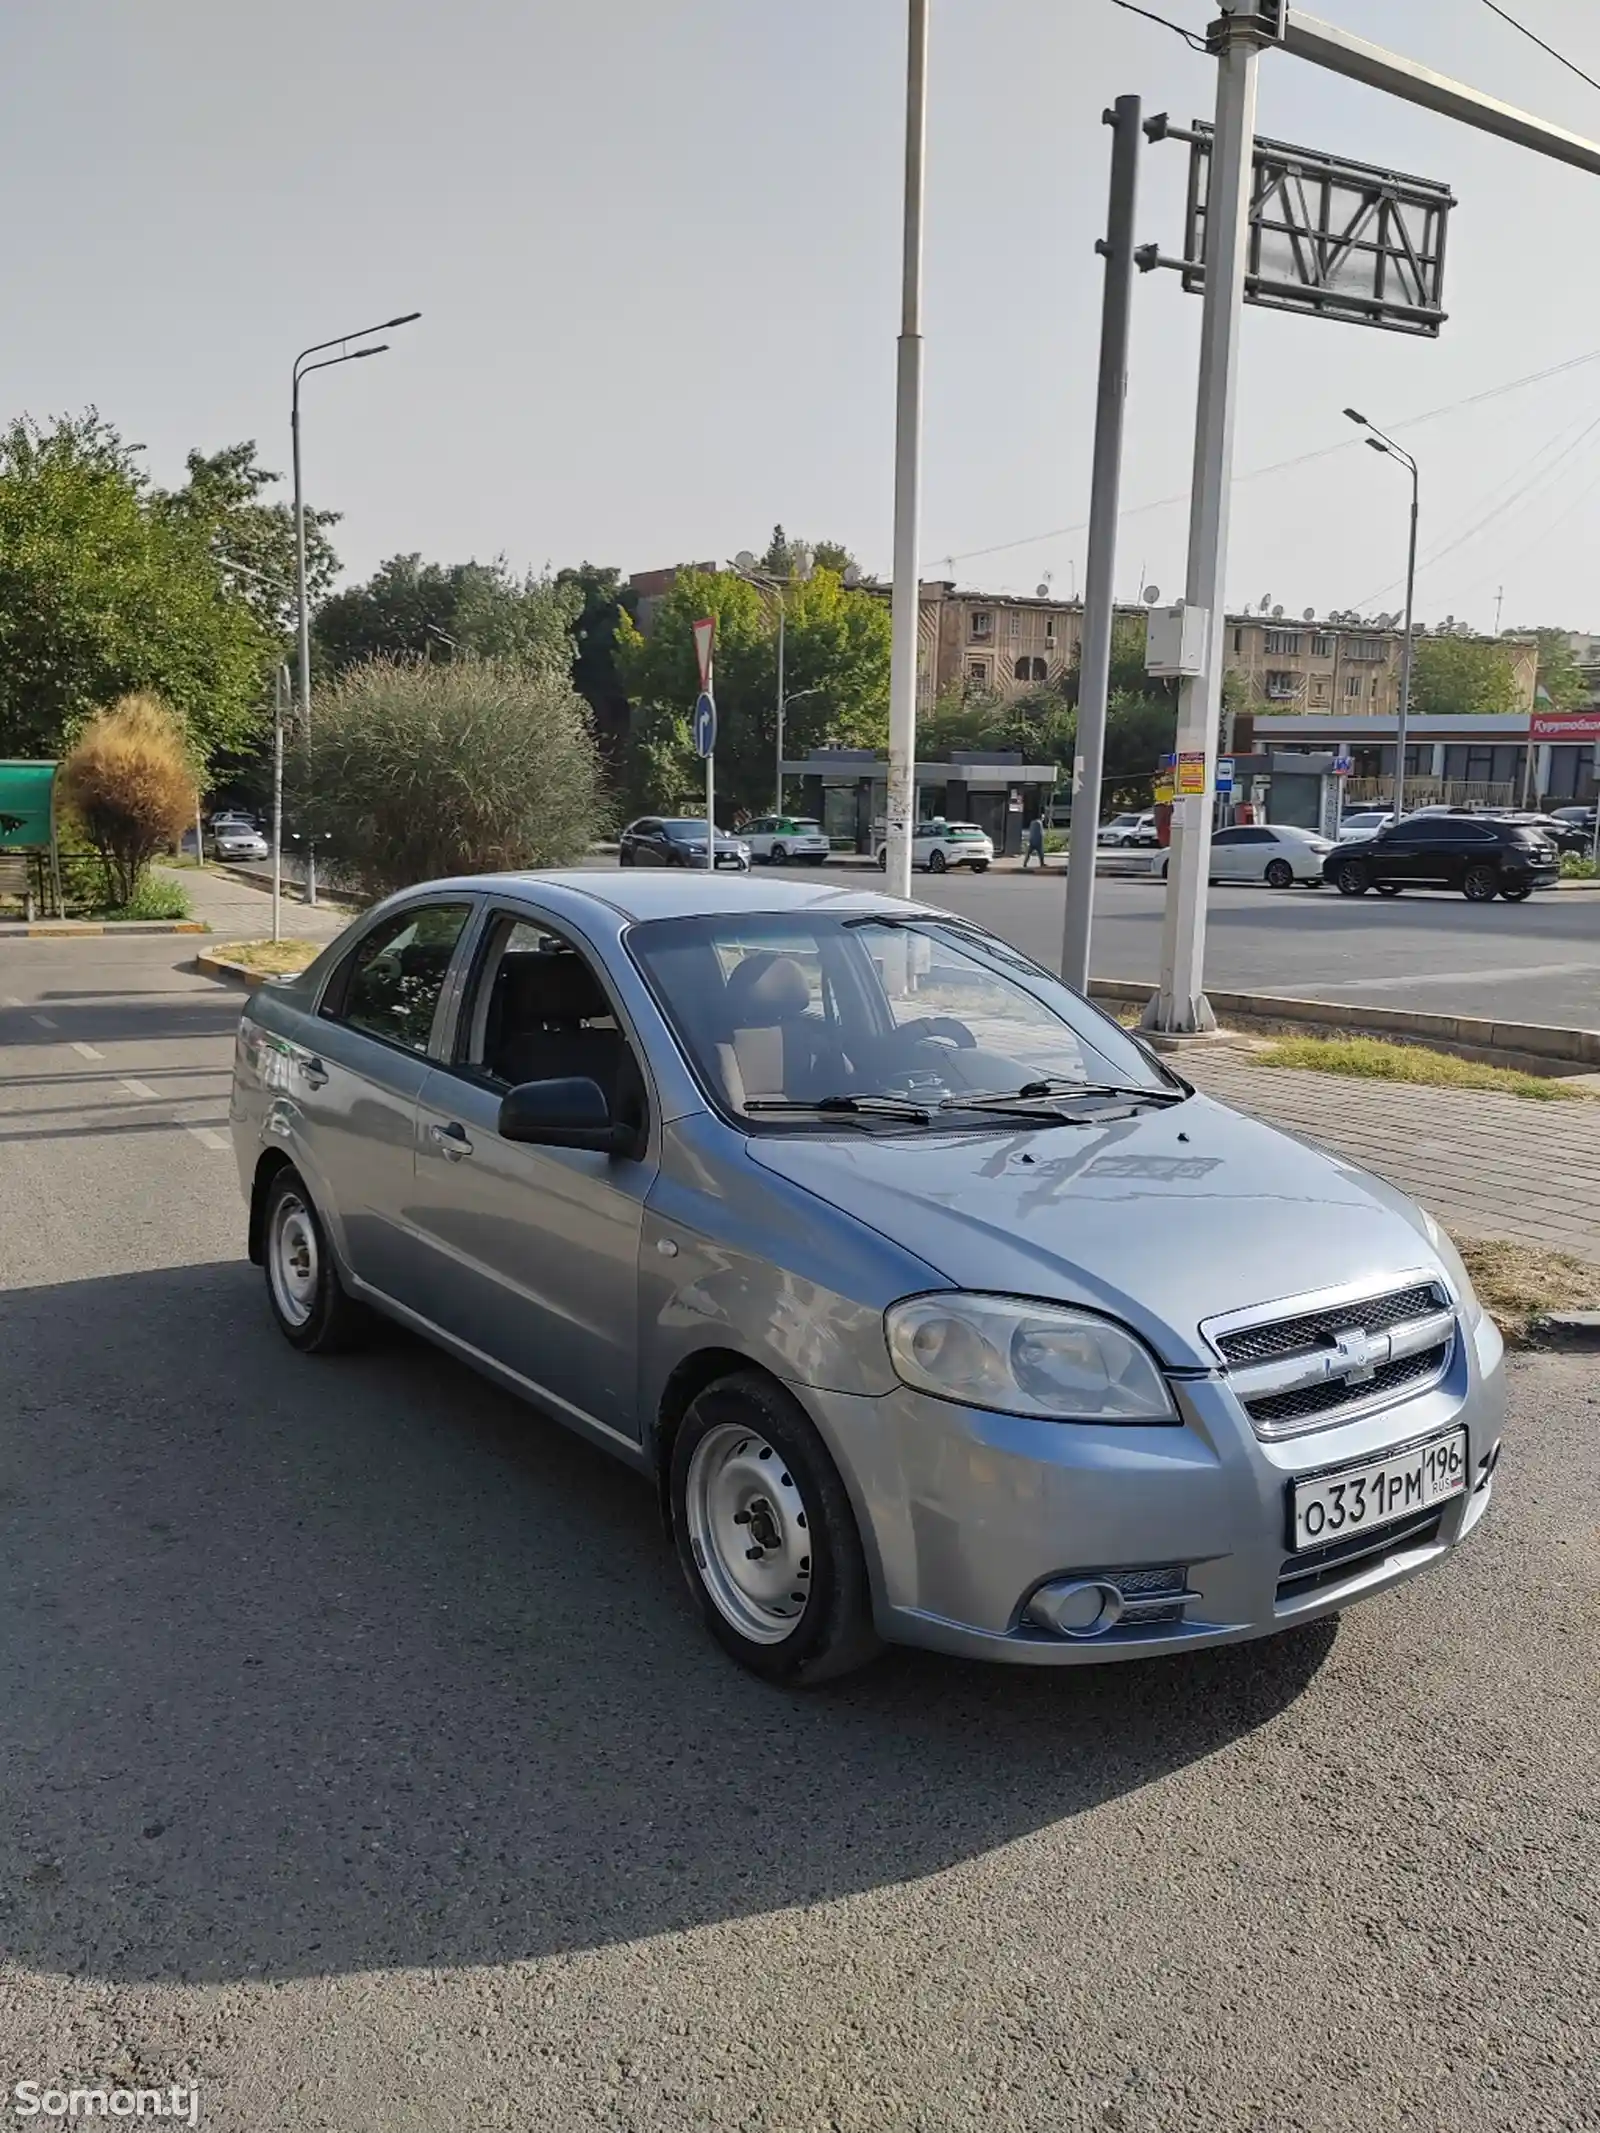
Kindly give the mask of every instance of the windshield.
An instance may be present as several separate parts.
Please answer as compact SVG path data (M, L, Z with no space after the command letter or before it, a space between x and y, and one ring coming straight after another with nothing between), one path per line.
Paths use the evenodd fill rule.
M645 922L629 930L628 946L708 1093L720 1109L768 1129L795 1130L806 1118L772 1117L765 1107L780 1099L803 1106L839 1096L896 1100L936 1110L945 1100L1015 1095L1048 1080L1053 1101L1069 1100L1075 1087L1112 1085L1169 1100L1179 1088L1119 1026L1005 944L960 922L866 916L731 913ZM954 1111L943 1125L982 1125L983 1115Z
M667 833L705 836L706 832L706 822L704 817L697 818L669 818L664 820L661 826ZM720 836L726 834L719 828L717 834Z

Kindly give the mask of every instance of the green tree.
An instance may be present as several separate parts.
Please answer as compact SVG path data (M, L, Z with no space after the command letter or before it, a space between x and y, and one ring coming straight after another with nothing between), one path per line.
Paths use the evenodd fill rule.
M427 563L416 553L388 558L367 582L327 598L315 615L314 632L321 665L332 675L375 658L445 662L458 655L509 660L531 667L569 668L572 658L571 627L581 603L575 591L533 574L516 578L502 557L489 564L472 561L450 565Z
M377 660L350 669L319 698L308 752L296 751L291 767L303 818L329 837L335 870L371 896L441 875L561 864L577 859L607 824L597 756L586 707L562 671L522 662L466 659L443 663Z
M1443 634L1420 637L1415 644L1410 704L1412 714L1452 716L1506 713L1518 709L1514 665L1510 653L1492 641Z
M295 525L291 503L263 501L263 493L281 481L281 475L258 466L254 441L247 441L208 455L192 450L187 457L188 480L177 490L153 493L152 508L176 528L195 533L219 560L243 566L240 572L223 571L237 597L252 609L265 630L288 643L297 626ZM339 560L327 532L341 517L334 510L306 510L307 586L309 604L314 612L338 574Z
M691 624L705 615L716 618L715 687L719 715L718 792L728 811L770 805L774 778L776 731L776 600L732 573L683 572L656 610L648 639L624 616L618 627L617 669L634 705L628 764L628 791L639 806L668 806L691 801L703 779L690 737L690 721L698 683ZM795 756L826 743L855 747L886 746L891 622L886 605L868 593L847 589L834 571L817 570L809 580L789 586L785 598L786 751Z
M1589 692L1572 651L1568 631L1553 627L1523 627L1509 633L1518 637L1536 636L1539 645L1536 687L1554 710L1572 710L1587 702Z
M618 666L619 638L623 618L635 619L638 599L616 568L596 566L585 561L582 565L557 571L556 587L575 591L581 603L571 625L574 685L589 705L600 747L615 762L627 740L629 717L628 696Z
M45 426L23 417L0 433L0 754L58 756L91 712L137 690L158 693L181 717L192 753L206 762L220 749L244 747L262 720L262 681L275 651L263 621L216 564L206 524L151 497L132 448L92 409Z

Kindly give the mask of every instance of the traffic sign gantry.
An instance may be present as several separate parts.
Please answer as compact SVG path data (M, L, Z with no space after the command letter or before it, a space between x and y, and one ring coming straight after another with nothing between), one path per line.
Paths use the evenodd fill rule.
M693 720L693 738L697 755L704 760L714 753L717 735L717 714L714 700L709 693L702 691L696 701Z

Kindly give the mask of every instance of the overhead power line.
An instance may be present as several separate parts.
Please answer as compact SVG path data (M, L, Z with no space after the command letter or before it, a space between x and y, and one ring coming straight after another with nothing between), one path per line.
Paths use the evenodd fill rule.
M1483 403L1600 360L1600 348L1389 425L1391 430L1406 430ZM948 552L938 559L950 564L978 559L1071 536L1086 531L1086 521L966 551ZM1355 438L1235 475L1235 484L1261 479L1360 447L1361 440ZM1189 502L1188 489L1173 495L1122 508L1118 516L1124 518Z
M1600 90L1600 82L1496 3L1496 0L1484 0L1484 4L1496 15L1591 87Z

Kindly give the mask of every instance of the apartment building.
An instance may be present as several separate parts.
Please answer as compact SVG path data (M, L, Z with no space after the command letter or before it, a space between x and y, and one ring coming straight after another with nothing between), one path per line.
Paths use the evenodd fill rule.
M1299 714L1396 716L1398 710L1404 636L1398 629L1315 620L1290 623L1282 618L1243 615L1228 618L1227 665L1246 680L1250 708L1286 715ZM1494 640L1512 659L1516 685L1516 711L1525 715L1533 710L1537 673L1537 640L1531 637Z
M953 689L1005 695L1061 681L1077 661L1082 627L1082 605L1040 597L987 594L963 590L950 581L930 581L920 586L918 704L925 708Z

